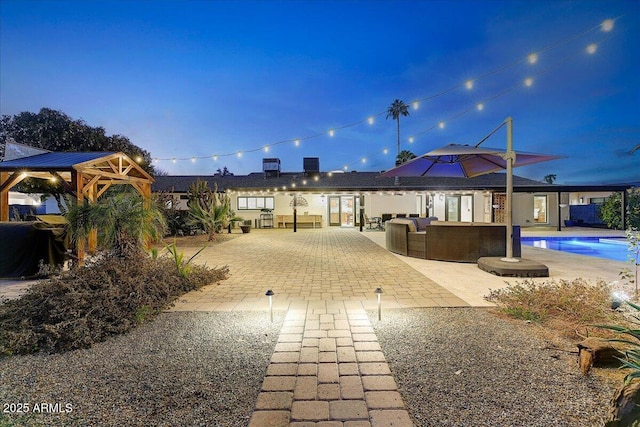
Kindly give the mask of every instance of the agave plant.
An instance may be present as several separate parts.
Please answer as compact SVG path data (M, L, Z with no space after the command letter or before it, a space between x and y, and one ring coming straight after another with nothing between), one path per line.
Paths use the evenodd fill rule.
M189 187L189 215L188 224L202 226L209 236L209 241L213 241L216 233L219 233L233 221L240 220L231 209L231 204L230 197L226 194L218 192L217 184L214 184L214 190L209 189L206 181L198 180Z
M598 325L599 328L606 329L616 332L623 335L626 335L631 338L622 338L612 339L608 341L623 343L630 346L630 348L624 352L626 358L619 358L623 364L623 367L629 368L630 372L625 377L625 383L627 384L636 379L640 379L640 306L626 300L627 304L638 312L638 314L632 314L633 322L639 327L633 329L628 327L613 325Z

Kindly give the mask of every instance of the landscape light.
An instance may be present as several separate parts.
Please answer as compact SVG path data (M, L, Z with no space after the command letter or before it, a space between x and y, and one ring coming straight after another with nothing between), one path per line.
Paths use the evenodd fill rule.
M381 295L383 292L382 288L381 287L377 287L379 288L376 288L375 293L377 295L378 315L378 319L380 322L381 318Z
M273 307L272 300L274 293L270 288L265 294L267 296L268 296L269 303L270 317L271 323L273 323Z

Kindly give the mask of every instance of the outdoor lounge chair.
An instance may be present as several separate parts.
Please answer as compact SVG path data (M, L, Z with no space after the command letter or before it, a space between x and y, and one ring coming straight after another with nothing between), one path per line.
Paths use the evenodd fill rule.
M367 214L365 214L365 223L368 224L368 229L373 229L375 224L375 229L380 229L381 227L381 218L379 217L375 217L369 218Z

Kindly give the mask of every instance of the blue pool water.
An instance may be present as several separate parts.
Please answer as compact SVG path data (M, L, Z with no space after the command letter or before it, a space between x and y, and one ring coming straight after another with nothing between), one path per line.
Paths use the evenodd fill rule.
M628 245L626 239L622 238L575 237L521 237L522 244L530 246L567 252L582 255L604 258L620 261L627 261L628 257Z

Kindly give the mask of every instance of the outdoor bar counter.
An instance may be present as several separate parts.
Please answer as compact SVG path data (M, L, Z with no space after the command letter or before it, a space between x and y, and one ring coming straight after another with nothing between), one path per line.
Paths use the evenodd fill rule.
M475 262L482 257L506 256L506 225L493 223L470 223L434 221L421 229L411 225L408 220L392 220L385 223L386 235L386 246L389 251L407 256L432 260L463 262ZM513 226L513 257L521 257L520 226Z

